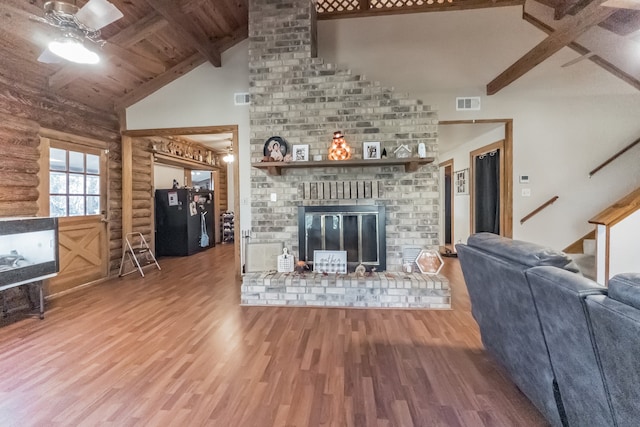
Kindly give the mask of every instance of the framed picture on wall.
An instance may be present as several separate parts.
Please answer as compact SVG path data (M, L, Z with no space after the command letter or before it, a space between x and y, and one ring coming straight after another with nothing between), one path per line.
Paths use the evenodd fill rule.
M455 184L454 182L455 190L455 194L460 195L469 194L468 180L469 170L468 168L454 172L455 176Z
M308 161L309 159L309 145L293 145L292 152L292 160L295 161Z
M380 142L363 142L363 159L380 159L381 157Z

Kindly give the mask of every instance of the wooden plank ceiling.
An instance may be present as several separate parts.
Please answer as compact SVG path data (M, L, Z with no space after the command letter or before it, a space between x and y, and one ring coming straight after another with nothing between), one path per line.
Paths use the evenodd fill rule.
M247 0L116 0L110 0L125 16L102 29L102 38L108 42L100 49L101 62L96 65L80 65L63 61L56 64L46 64L36 61L48 42L60 34L57 29L30 19L31 16L43 16L43 0L1 0L0 5L0 56L2 60L0 75L61 96L107 111L127 107L185 73L207 61L217 67L221 66L221 52L247 37L248 21ZM81 8L88 0L77 0L76 5Z
M43 0L1 0L0 5L0 77L29 85L45 93L53 93L105 111L122 110L206 61L217 67L221 66L221 53L248 36L248 0L110 0L125 16L102 29L102 36L108 42L99 50L102 60L98 65L78 65L63 61L57 64L46 64L36 61L49 41L59 35L58 30L29 18L42 15ZM496 93L564 46L570 46L599 65L640 89L638 76L626 73L624 67L600 57L592 50L579 45L574 41L594 25L623 38L640 28L640 10L610 9L603 11L602 0L526 0L524 18L548 32L550 37L501 73L487 87L489 93ZM386 14L485 8L525 4L522 0L317 0L319 19L329 19ZM526 12L531 3L548 8L557 25L542 20ZM82 7L88 0L77 0L76 5Z

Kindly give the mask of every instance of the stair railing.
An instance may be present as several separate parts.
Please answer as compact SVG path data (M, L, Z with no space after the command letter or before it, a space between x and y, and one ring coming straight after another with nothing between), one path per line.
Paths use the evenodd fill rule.
M560 197L556 195L525 216L520 220L520 224L522 224L555 202L555 201Z
M612 232L612 228L625 221L640 209L640 187L616 202L589 220L590 223L596 226L596 273L598 283L607 284L610 276L625 270L611 269L609 256L613 249L618 242ZM637 253L637 248L634 252L633 249L630 253Z
M612 156L604 162L595 168L591 171L589 173L588 177L590 178L596 173L609 164L615 160L627 151L629 150L639 143L640 143L640 138L638 138L630 144Z

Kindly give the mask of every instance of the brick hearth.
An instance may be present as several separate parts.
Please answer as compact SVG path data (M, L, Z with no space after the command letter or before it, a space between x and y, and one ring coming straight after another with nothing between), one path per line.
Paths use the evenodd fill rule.
M358 277L353 273L345 275L325 275L313 273L304 274L264 272L246 274L243 279L241 305L309 306L368 308L366 307L389 308L404 308L451 309L451 304L449 282L444 276L400 273L373 273L366 277Z

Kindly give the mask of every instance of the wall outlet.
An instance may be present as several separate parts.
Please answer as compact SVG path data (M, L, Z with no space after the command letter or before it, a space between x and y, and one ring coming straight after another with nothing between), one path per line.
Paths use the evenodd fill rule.
M530 197L531 195L531 189L529 188L523 188L521 191L522 198L523 197Z
M277 200L277 193L272 193L271 192L270 197L271 202L276 202Z

